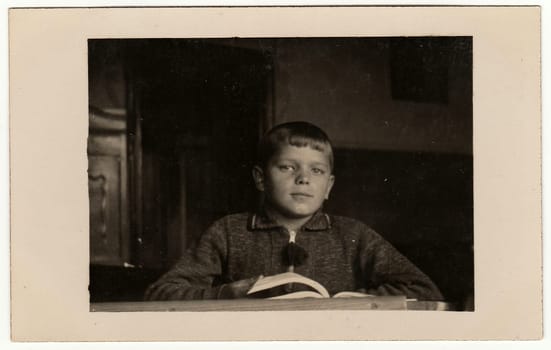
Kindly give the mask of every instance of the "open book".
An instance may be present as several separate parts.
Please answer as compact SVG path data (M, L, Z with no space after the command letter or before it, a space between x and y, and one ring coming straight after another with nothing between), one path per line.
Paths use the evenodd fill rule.
M299 291L281 295L270 298L271 299L284 299L307 298L332 298L326 288L319 283L309 278L293 272L286 272L279 274L260 278L252 287L247 294L251 294L262 291L292 283L297 283L305 285L314 290L312 291ZM373 295L358 292L344 291L331 296L334 298L363 297L373 297Z

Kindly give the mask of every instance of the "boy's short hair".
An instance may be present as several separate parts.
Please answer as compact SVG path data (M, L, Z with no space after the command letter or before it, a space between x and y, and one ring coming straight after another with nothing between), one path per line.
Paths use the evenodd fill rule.
M304 147L308 146L313 149L321 152L325 152L328 156L331 173L333 171L334 161L332 144L326 133L318 127L310 123L302 121L296 121L294 122L289 122L277 125L268 131L262 138L259 144L257 158L257 165L265 167L272 156L276 154L281 145L290 145L298 147Z

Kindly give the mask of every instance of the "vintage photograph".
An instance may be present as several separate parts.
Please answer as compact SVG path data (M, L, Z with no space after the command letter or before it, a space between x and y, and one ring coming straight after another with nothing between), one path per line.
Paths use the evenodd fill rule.
M366 310L418 310L475 311L473 197L473 36L394 36L382 37L172 38L116 39L87 39L89 124L87 144L90 242L89 287L90 311L113 311Z
M260 341L317 341L368 341L397 340L406 347L411 340L537 340L543 338L543 263L541 181L541 8L534 6L376 6L248 7L214 7L18 8L9 10L10 289L10 337L14 342L213 342Z

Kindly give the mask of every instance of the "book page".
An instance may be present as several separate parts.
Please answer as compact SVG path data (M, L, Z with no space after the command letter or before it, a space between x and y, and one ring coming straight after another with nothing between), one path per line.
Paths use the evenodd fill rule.
M322 285L315 281L299 274L292 272L287 272L285 273L279 274L262 278L257 281L249 291L247 294L252 294L256 292L269 289L290 283L300 283L308 286L316 290L322 297L326 298L330 297L328 292Z
M337 293L331 297L336 298L340 298L357 297L361 298L366 297L375 297L375 295L373 295L365 293L350 291L345 291Z
M312 291L300 291L296 292L293 292L286 294L269 298L270 299L276 300L281 299L290 299L311 298L322 298L324 297L320 294Z

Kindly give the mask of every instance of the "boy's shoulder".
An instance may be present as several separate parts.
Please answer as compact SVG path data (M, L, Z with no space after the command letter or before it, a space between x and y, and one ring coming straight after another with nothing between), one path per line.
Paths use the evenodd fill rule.
M331 226L338 231L342 232L341 233L355 236L362 235L374 236L379 237L380 235L373 229L367 224L360 220L353 218L345 216L333 215L329 215L331 222Z
M211 223L203 233L203 237L210 237L210 239L219 240L225 240L232 236L232 237L245 235L247 231L247 227L249 219L250 214L245 212L242 213L228 214L217 219Z
M239 225L237 226L246 225L249 220L251 213L247 212L243 212L239 213L236 213L228 214L219 218L213 222L212 226L232 226Z
M365 229L370 229L370 228L367 224L360 220L350 217L337 215L329 214L329 217L331 221L331 225L333 226L346 227L355 227Z

